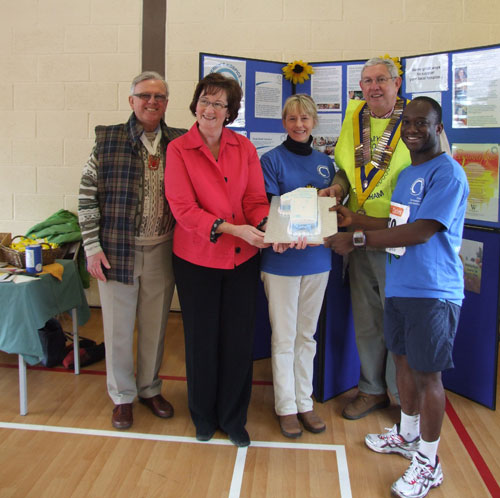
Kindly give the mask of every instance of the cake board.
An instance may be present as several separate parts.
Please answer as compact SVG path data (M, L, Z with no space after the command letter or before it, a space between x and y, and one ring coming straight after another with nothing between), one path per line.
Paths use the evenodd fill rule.
M287 243L298 240L298 236L293 236L288 233L289 216L279 214L280 196L272 196L271 203L264 240L265 243ZM324 244L324 238L337 233L337 212L329 212L329 208L336 204L336 199L328 197L318 197L318 214L321 226L321 234L307 236L307 242L310 244Z

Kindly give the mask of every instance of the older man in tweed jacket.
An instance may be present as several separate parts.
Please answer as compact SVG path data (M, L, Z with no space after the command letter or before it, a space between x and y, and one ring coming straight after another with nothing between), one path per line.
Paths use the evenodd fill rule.
M133 424L132 405L136 396L158 417L167 418L173 416L173 407L161 394L161 381L158 376L162 360L165 330L174 288L174 280L171 261L174 220L164 195L164 172L166 147L171 140L183 134L187 130L167 127L163 119L168 101L168 85L158 73L148 71L140 74L132 82L129 102L133 112L126 123L110 126L97 126L95 146L84 168L80 187L78 211L89 273L98 280L102 309L106 355L107 385L109 395L115 405L112 416L112 425L118 429L127 429ZM133 338L137 318L137 375L134 377Z

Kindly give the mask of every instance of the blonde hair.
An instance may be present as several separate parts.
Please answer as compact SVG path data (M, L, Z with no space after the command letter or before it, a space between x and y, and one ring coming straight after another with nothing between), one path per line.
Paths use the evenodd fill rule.
M314 128L318 123L318 117L316 105L313 99L309 95L305 94L296 94L287 98L283 107L282 114L282 120L285 121L288 114L294 111L298 110L308 115L313 118Z

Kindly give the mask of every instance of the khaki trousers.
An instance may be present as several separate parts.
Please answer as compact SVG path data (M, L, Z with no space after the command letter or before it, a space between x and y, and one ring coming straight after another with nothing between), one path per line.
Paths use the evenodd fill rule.
M394 361L386 346L384 337L383 322L385 294L385 267L388 254L384 251L354 250L349 255L349 274L352 308L357 348L360 360L360 369L359 390L366 394L379 395L386 393L387 389L398 399Z
M109 395L115 404L131 403L137 395L146 399L161 393L161 381L158 376L163 356L165 332L175 283L172 268L172 239L153 246L135 246L134 281L133 285L127 285L116 281L98 282L102 309L106 358L107 386ZM134 327L137 318L137 375L134 377Z

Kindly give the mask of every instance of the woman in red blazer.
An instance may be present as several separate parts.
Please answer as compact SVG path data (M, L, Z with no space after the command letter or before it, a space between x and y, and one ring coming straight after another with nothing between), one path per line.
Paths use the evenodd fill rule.
M245 427L252 382L252 354L256 295L259 272L259 248L265 247L263 230L269 210L260 163L255 148L249 140L224 127L236 119L243 93L237 81L215 73L208 75L198 83L190 107L197 120L188 133L172 141L168 146L165 174L165 193L177 223L174 231L173 256L174 270L184 325L189 409L195 426L197 440L208 441L220 427L236 446L247 446L251 442Z

